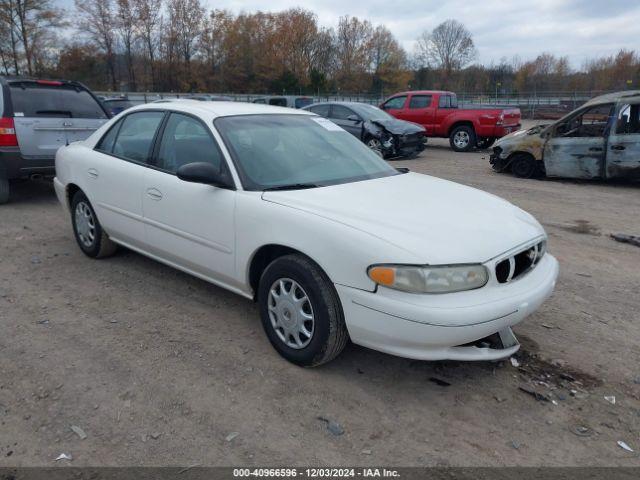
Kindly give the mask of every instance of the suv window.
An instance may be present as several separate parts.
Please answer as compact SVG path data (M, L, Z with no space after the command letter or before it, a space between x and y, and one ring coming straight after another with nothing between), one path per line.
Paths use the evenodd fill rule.
M286 98L273 98L269 99L269 104L272 105L285 107L287 106L287 102Z
M387 109L400 109L403 107L407 97L405 96L399 96L393 98L389 100L384 104L384 108Z
M171 173L175 173L182 165L194 162L207 162L213 164L220 172L222 168L222 157L215 141L204 125L199 121L187 115L172 113L165 126L161 142L156 166Z
M329 113L330 105L321 105L309 108L310 111L314 113L324 117L328 117Z
M410 101L409 108L412 109L426 108L431 105L432 97L431 95L413 95Z
M164 113L162 112L150 111L152 112L138 112L127 115L124 119L113 147L113 153L121 157L138 162L145 162L149 156L150 150L156 131L162 120Z
M640 134L640 104L633 104L631 105L626 105L621 109L616 126L616 134Z
M295 99L295 108L299 109L309 105L313 103L313 99L308 97L301 97Z
M348 120L349 116L355 115L355 113L350 109L340 105L332 105L331 111L330 118L341 120Z
M25 117L57 117L103 119L108 117L98 102L93 98L89 92L83 89L65 85L44 85L32 82L15 82L10 84L10 92L14 115Z

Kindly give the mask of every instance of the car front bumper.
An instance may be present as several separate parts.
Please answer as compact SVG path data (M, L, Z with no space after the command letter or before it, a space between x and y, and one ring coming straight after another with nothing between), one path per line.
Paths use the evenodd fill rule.
M559 271L557 259L547 253L532 271L509 284L489 285L477 290L440 295L418 295L380 288L374 293L340 285L336 286L344 310L346 325L352 341L357 344L387 353L408 358L422 360L496 360L510 356L518 350L519 345L510 329L536 310L552 294ZM499 348L480 347L476 345L467 345L498 333L501 341Z

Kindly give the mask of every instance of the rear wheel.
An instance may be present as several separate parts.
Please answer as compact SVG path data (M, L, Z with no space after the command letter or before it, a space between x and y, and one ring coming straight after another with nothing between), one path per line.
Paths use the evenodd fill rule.
M0 176L0 204L4 204L8 202L9 201L10 187L8 179L3 176Z
M331 281L315 262L300 254L293 254L277 258L266 268L261 277L258 290L258 301L264 329L272 345L288 361L301 366L315 366L328 362L337 356L346 345L348 337L340 300Z
M476 136L472 127L464 125L463 126L459 126L453 129L450 135L450 145L453 150L457 152L467 152L473 149L476 145Z
M511 160L510 164L512 173L517 177L522 178L532 178L537 172L537 168L536 161L531 155L523 154L515 154Z
M109 239L108 235L103 230L89 201L83 192L79 191L73 196L71 207L71 214L74 233L78 244L83 252L88 256L94 258L100 258L108 256L114 253L117 249L117 245Z

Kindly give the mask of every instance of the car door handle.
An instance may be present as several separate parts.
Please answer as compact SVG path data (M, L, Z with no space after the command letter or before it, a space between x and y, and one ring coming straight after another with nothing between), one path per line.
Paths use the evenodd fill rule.
M155 188L148 188L146 192L148 196L152 199L157 201L161 200L163 196L161 192Z
M589 151L598 152L604 151L603 150L603 148L599 147L593 147L589 148Z
M87 170L87 172L88 176L95 179L96 178L98 178L99 174L97 170L93 168L91 168Z
M611 150L621 151L626 149L626 147L622 145L612 145L611 148Z

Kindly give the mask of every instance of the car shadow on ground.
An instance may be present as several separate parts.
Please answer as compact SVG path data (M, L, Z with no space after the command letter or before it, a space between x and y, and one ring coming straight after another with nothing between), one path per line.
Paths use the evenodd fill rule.
M26 205L31 205L49 203L57 201L53 184L52 179L48 178L33 180L15 180L10 182L10 194L9 201L4 207Z

